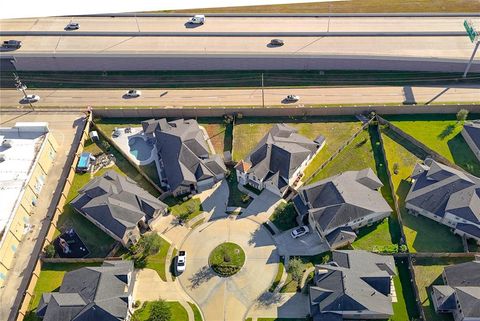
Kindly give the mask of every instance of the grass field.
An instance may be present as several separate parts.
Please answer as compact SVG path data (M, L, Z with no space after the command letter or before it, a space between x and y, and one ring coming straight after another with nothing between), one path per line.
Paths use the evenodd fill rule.
M179 302L173 301L165 301L166 305L170 308L171 314L171 320L180 321L189 321L187 312L183 306ZM147 321L151 320L150 317L150 306L151 306L150 302L145 302L140 309L135 311L132 317L132 321Z
M463 127L461 122L457 122L455 115L450 114L448 115L409 115L389 116L387 118L391 123L410 135L449 160L475 175L480 177L480 164L460 133ZM473 119L476 115L471 115L470 118Z
M100 266L102 263L90 263L86 264L82 263L44 263L41 270L39 277L34 289L32 298L29 304L29 308L27 314L24 319L24 321L40 321L41 319L36 316L35 312L43 293L58 291L66 272L78 269L87 266Z
M226 179L229 188L228 207L239 207L246 208L251 202L253 198L246 198L246 194L238 189L238 183L235 169L232 167L228 167L228 170L230 170L230 175Z
M398 275L393 277L394 284L397 296L397 303L392 303L394 314L388 321L394 321L415 320L419 317L419 312L417 309L416 301L414 291L411 282L410 283L411 277L410 272L408 268L408 263L406 260L398 259L395 262L397 269Z
M391 0L387 1L377 0L349 0L351 1L327 2L321 2L286 4L234 7L178 10L173 12L188 12L197 14L202 13L362 13L419 12L480 12L480 3L474 1L462 0Z
M463 259L444 259L440 258L438 259L426 258L420 259L418 257L414 263L414 270L416 283L419 291L420 300L427 320L425 321L454 321L450 314L436 314L430 300L431 285L441 285L443 282L441 275L445 266L465 262L471 260L467 258Z
M399 203L403 224L403 228L406 238L406 244L411 252L462 252L463 250L461 239L453 234L448 227L444 226L429 219L421 216L416 217L406 212L405 205L405 198L410 188L411 184L409 178L416 163L420 162L425 158L426 153L392 131L383 127L382 135L395 191L395 195ZM398 163L398 173L395 175L393 165Z
M298 225L296 221L297 213L292 202L287 203L280 203L274 211L270 218L270 220L279 230L284 231L291 229Z
M174 196L169 196L163 200L169 207L170 213L175 216L179 216L183 214L188 213L188 220L192 219L203 212L202 206L200 200L197 198L192 198L184 202L181 198L172 197Z
M197 306L194 304L190 302L188 302L189 305L193 311L194 315L194 321L203 321L202 315L201 314ZM193 320L188 320L191 321Z
M155 270L162 280L166 282L167 281L166 276L166 257L169 249L171 245L169 242L162 238L162 242L158 253L154 255L149 255L146 260L146 264L145 268L147 268ZM170 262L167 263L170 264Z

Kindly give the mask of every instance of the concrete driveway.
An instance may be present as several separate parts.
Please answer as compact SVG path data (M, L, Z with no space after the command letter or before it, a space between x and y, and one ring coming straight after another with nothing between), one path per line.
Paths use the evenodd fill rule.
M293 229L291 229L275 235L273 237L277 245L277 249L280 255L285 256L307 256L316 255L328 251L328 247L326 243L322 241L318 234L314 231L310 231L307 235L294 239L292 238L290 234Z
M227 181L224 179L219 182L211 189L206 190L202 192L195 196L201 200L203 210L206 212L205 219L206 221L213 220L226 217L227 215L225 214L228 201L229 193L229 189Z
M260 223L266 222L272 214L276 207L283 201L280 196L274 194L268 190L264 190L260 195L256 196L247 208L243 212L241 216L244 217L250 217Z
M264 227L250 219L242 218L236 220L224 218L202 224L188 235L181 248L187 252L187 269L178 279L183 288L190 297L194 299L201 308L205 317L205 321L242 321L250 307L257 303L257 298L269 288L277 273L279 258L271 235ZM223 278L216 275L210 268L208 264L208 258L210 253L215 247L224 242L233 242L242 247L246 256L246 261L240 272L229 278Z

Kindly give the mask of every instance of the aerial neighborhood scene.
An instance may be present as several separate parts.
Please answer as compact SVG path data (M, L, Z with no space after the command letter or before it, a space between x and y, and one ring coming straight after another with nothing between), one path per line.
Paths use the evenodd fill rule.
M319 0L315 2L287 1L113 1L69 3L57 0L2 3L0 27L0 321L480 321L480 2L476 0Z

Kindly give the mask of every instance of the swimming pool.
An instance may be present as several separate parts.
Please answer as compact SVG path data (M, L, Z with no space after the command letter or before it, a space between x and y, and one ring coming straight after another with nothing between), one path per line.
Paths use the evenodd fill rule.
M143 138L139 137L134 137L129 140L129 146L130 150L129 151L136 159L140 161L144 161L150 158L152 150L152 146L149 146L145 140Z

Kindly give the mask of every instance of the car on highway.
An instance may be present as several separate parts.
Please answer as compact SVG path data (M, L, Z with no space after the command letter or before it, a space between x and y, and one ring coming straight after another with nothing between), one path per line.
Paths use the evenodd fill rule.
M308 226L300 226L291 231L291 237L295 239L302 236L307 235L305 234L309 233L309 229Z
M79 23L71 22L65 27L65 30L75 30L79 29Z
M176 269L177 273L181 273L185 271L186 267L186 252L184 251L179 251L178 254L176 262Z
M270 45L273 46L282 46L284 45L284 41L281 39L273 39L270 41Z
M6 40L8 41L3 41L2 46L2 47L12 49L19 49L22 45L22 41L16 40Z
M287 102L295 102L299 100L300 98L299 96L295 95L287 95L285 99L283 99Z
M141 96L141 92L140 90L132 89L130 90L126 93L127 98L128 97L139 97Z
M33 95L28 95L23 98L23 101L30 103L38 102L40 100L40 96L32 94Z
M193 17L189 19L188 23L191 24L204 24L206 20L205 15L194 15Z

